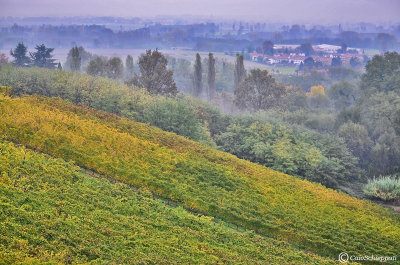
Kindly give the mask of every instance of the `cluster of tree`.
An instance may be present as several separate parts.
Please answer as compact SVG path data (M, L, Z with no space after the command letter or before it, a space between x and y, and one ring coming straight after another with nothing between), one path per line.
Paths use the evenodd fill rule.
M14 66L21 67L29 67L34 66L44 68L54 68L56 67L61 68L61 63L55 63L56 59L53 59L53 55L51 54L54 50L54 48L48 48L43 44L35 46L35 52L30 52L28 57L28 50L26 46L22 43L18 43L15 49L11 50L10 54L14 59L12 62Z
M216 90L216 68L215 63L216 61L213 55L213 53L209 53L208 57L206 61L207 67L206 71L207 75L207 84L206 97L208 101L212 101L214 98ZM197 52L194 66L193 79L193 95L198 98L202 96L203 92L203 67L200 55Z
M3 37L0 43L0 47L8 47L14 44L16 40L21 40L30 45L39 42L45 42L54 47L66 48L79 43L91 48L145 48L150 46L163 48L180 47L191 48L195 50L219 52L232 52L246 50L250 52L256 51L260 53L270 54L274 52L272 43L291 44L307 43L318 44L323 43L335 45L345 44L353 47L378 49L385 51L399 47L398 39L400 35L397 30L387 33L378 28L368 32L342 31L337 34L330 29L313 28L308 30L302 25L283 26L281 31L275 31L267 32L265 27L255 25L247 27L247 32L243 31L243 25L239 26L239 30L234 30L235 34L226 31L221 25L213 23L184 25L162 25L157 23L156 25L147 26L134 30L122 30L115 32L111 29L101 25L83 25L55 26L48 25L44 26L24 26L14 25L2 30ZM309 49L304 49L304 53L309 54ZM341 47L341 51L346 50Z
M285 120L293 124L300 124L323 133L334 134L344 139L348 148L357 159L358 166L366 171L365 177L370 177L382 175L398 174L400 167L400 84L400 55L395 52L390 52L375 57L367 63L365 73L359 79L359 74L353 70L340 67L330 68L329 75L333 80L341 80L333 83L325 81L326 87L328 87L326 95L321 88L313 87L308 95L308 111L305 107L299 112L286 113ZM314 113L318 109L318 114Z
M167 131L171 131L189 138L211 146L216 146L215 141L224 150L254 161L252 155L237 151L244 148L241 141L236 144L238 150L228 149L233 147L229 140L230 129L239 123L234 116L224 115L217 109L186 96L168 97L160 97L143 92L134 88L130 88L109 79L88 76L75 72L3 67L0 71L0 82L13 88L12 95L33 94L64 98L76 104L81 104L127 117L159 127ZM295 169L289 171L283 170L286 162L280 158L280 153L270 153L270 158L261 163L295 175L325 184L332 187L336 187L338 181L328 167L331 163L318 164L318 171L315 167L313 172L324 172L324 179L302 173L303 171ZM282 140L282 132L270 139L265 138L265 144L271 145ZM297 165L308 163L307 161L301 162L304 157L294 156L290 159ZM308 141L309 145L319 150L315 143ZM240 122L244 127L248 127L248 122ZM236 136L245 140L245 134ZM293 145L298 149L300 142ZM337 161L342 161L340 157L336 157ZM266 122L261 120L261 127Z
M118 57L113 57L109 59L104 58L100 57L96 57L96 58L89 61L86 71L89 75L96 76L100 76L109 78L114 79L121 79L123 78L124 70L124 66L122 60ZM73 65L72 63L75 61L71 61L71 70Z
M201 119L196 116L195 104L190 97L183 95L178 95L174 97L159 96L154 93L149 93L146 89L129 86L111 79L99 77L95 77L77 72L65 71L56 71L47 69L29 68L1 67L0 70L0 83L12 87L12 95L16 96L27 95L40 95L48 97L59 97L79 105L85 105L96 109L105 111L130 118L140 122L146 123L157 126L166 131L173 132L193 140L201 142L207 145L215 145L208 132L207 128Z
M91 53L87 51L81 46L77 47L76 45L75 47L71 48L67 55L66 61L63 66L63 69L67 70L76 71L85 71L86 67L90 60L94 59L96 56Z
M222 97L233 92L234 82L234 65L221 58L214 57L214 54L208 54L204 57L199 54L200 58L196 61L196 57L193 63L187 59L181 58L177 58L170 56L166 56L168 63L168 69L172 70L174 79L177 85L178 90L190 94L195 95L195 90L199 91L197 88L201 87L200 98L207 99L214 104L218 104ZM200 75L199 66L201 66L201 85L200 82ZM199 81L194 82L195 79Z
M275 51L274 48L274 44L273 42L269 40L264 40L266 41L263 41L261 46L259 46L254 49L254 47L250 45L251 46L247 47L247 52L250 53L256 51L257 53L269 55L273 55Z
M83 57L87 58L86 73L92 76L99 77L106 77L112 79L126 80L126 84L136 86L142 88L146 88L151 94L176 95L178 91L175 83L173 79L173 72L167 68L168 61L165 56L161 54L158 50L147 50L145 54L141 55L138 60L139 73L136 73L133 58L131 55L126 56L125 67L122 61L119 57L113 57L108 59L104 57L96 56L89 54L81 47L73 47L69 52L66 63L71 71L80 71L82 65Z
M238 54L237 53L234 74L234 103L240 110L257 111L261 110L278 109L284 109L288 107L288 101L291 97L300 92L297 88L285 85L276 81L272 75L266 70L256 69L252 69L248 75L243 63L243 56Z

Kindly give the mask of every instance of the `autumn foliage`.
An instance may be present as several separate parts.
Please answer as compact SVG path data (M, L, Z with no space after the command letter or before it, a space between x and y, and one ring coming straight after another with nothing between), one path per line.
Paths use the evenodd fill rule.
M209 148L170 133L166 133L153 127L113 115L87 108L77 107L61 100L36 97L12 98L2 96L0 100L0 132L6 139L69 161L74 161L77 165L145 190L169 200L190 211L214 217L242 228L254 230L258 234L289 242L295 246L320 255L334 259L344 250L354 254L381 253L394 256L400 247L400 220L395 214L388 210L368 202L359 200L339 192L239 159L232 155Z
M324 96L325 96L325 90L323 86L319 85L317 86L313 86L310 88L310 92L308 92L306 93L307 97L314 97L319 95Z

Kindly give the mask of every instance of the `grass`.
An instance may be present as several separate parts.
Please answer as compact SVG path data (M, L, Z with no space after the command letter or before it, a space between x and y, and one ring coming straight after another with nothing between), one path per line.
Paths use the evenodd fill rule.
M279 71L279 74L288 75L294 75L296 70L297 70L297 67L291 66L286 67L282 66L268 66L267 69L271 74L273 69L275 72Z
M367 185L365 185L364 190L365 195L366 195L370 197L377 198L381 199L385 201L389 201L397 199L400 199L400 179L396 178L397 177L385 176L380 176L382 177L371 179L373 180L369 180Z

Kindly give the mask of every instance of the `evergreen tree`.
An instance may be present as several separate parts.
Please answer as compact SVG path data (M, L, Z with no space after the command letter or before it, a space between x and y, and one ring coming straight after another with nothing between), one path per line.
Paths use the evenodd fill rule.
M80 71L81 67L81 63L82 59L80 55L79 48L76 46L72 48L69 53L71 54L70 67L71 71Z
M12 62L14 66L21 67L25 66L29 66L30 62L31 62L29 57L27 55L27 47L22 43L18 43L17 47L13 50L10 51L10 55L15 58L14 59L13 62Z
M126 66L126 77L128 80L132 78L133 77L134 67L133 57L130 55L129 54L126 58L125 64Z
M199 97L201 96L202 92L202 67L201 58L198 52L196 55L196 59L194 67L193 83L194 87L194 96Z
M244 79L246 76L246 71L244 67L243 58L244 57L238 54L236 56L236 60L234 72L234 88L236 89Z
M54 56L51 54L54 50L54 48L47 48L43 43L42 45L38 45L35 47L36 51L30 54L33 66L35 66L43 68L54 68L57 64L56 62L55 64L55 59L51 58Z
M209 53L208 64L208 98L210 102L214 97L216 86L215 79L216 75L215 64L215 59L212 53Z
M172 95L176 95L178 91L175 83L173 79L173 72L167 69L167 65L168 61L158 50L146 50L146 54L141 55L138 61L140 73L139 75L135 75L133 79L127 82L128 84L132 84L139 87L143 87L147 89L150 93L155 94Z

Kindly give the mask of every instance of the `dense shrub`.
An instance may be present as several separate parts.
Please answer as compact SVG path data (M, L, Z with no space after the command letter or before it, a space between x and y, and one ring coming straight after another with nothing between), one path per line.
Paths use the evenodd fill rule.
M359 174L358 170L356 166L357 162L356 158L348 151L344 143L340 138L316 133L309 130L294 130L284 125L265 121L261 122L257 117L252 116L238 119L235 124L230 125L225 132L216 136L216 143L220 146L222 150L236 155L239 157L258 163L279 171L320 183L328 187L337 188L339 183L342 184L357 179Z
M178 134L211 146L215 145L211 139L205 126L196 118L194 109L186 105L184 96L174 99L161 96L152 96L143 89L127 86L114 80L100 77L94 77L76 72L68 72L64 71L35 68L25 68L3 67L0 71L0 84L9 86L13 88L12 94L20 96L25 94L30 95L36 94L51 97L60 97L76 104L81 104L101 110L131 118L141 122L148 123L167 131L174 132Z
M368 185L367 183L364 188L364 193L368 196L375 198L378 198L387 201L398 199L400 199L400 179L395 177L389 176L380 176L382 177L372 179L372 180L368 181Z

